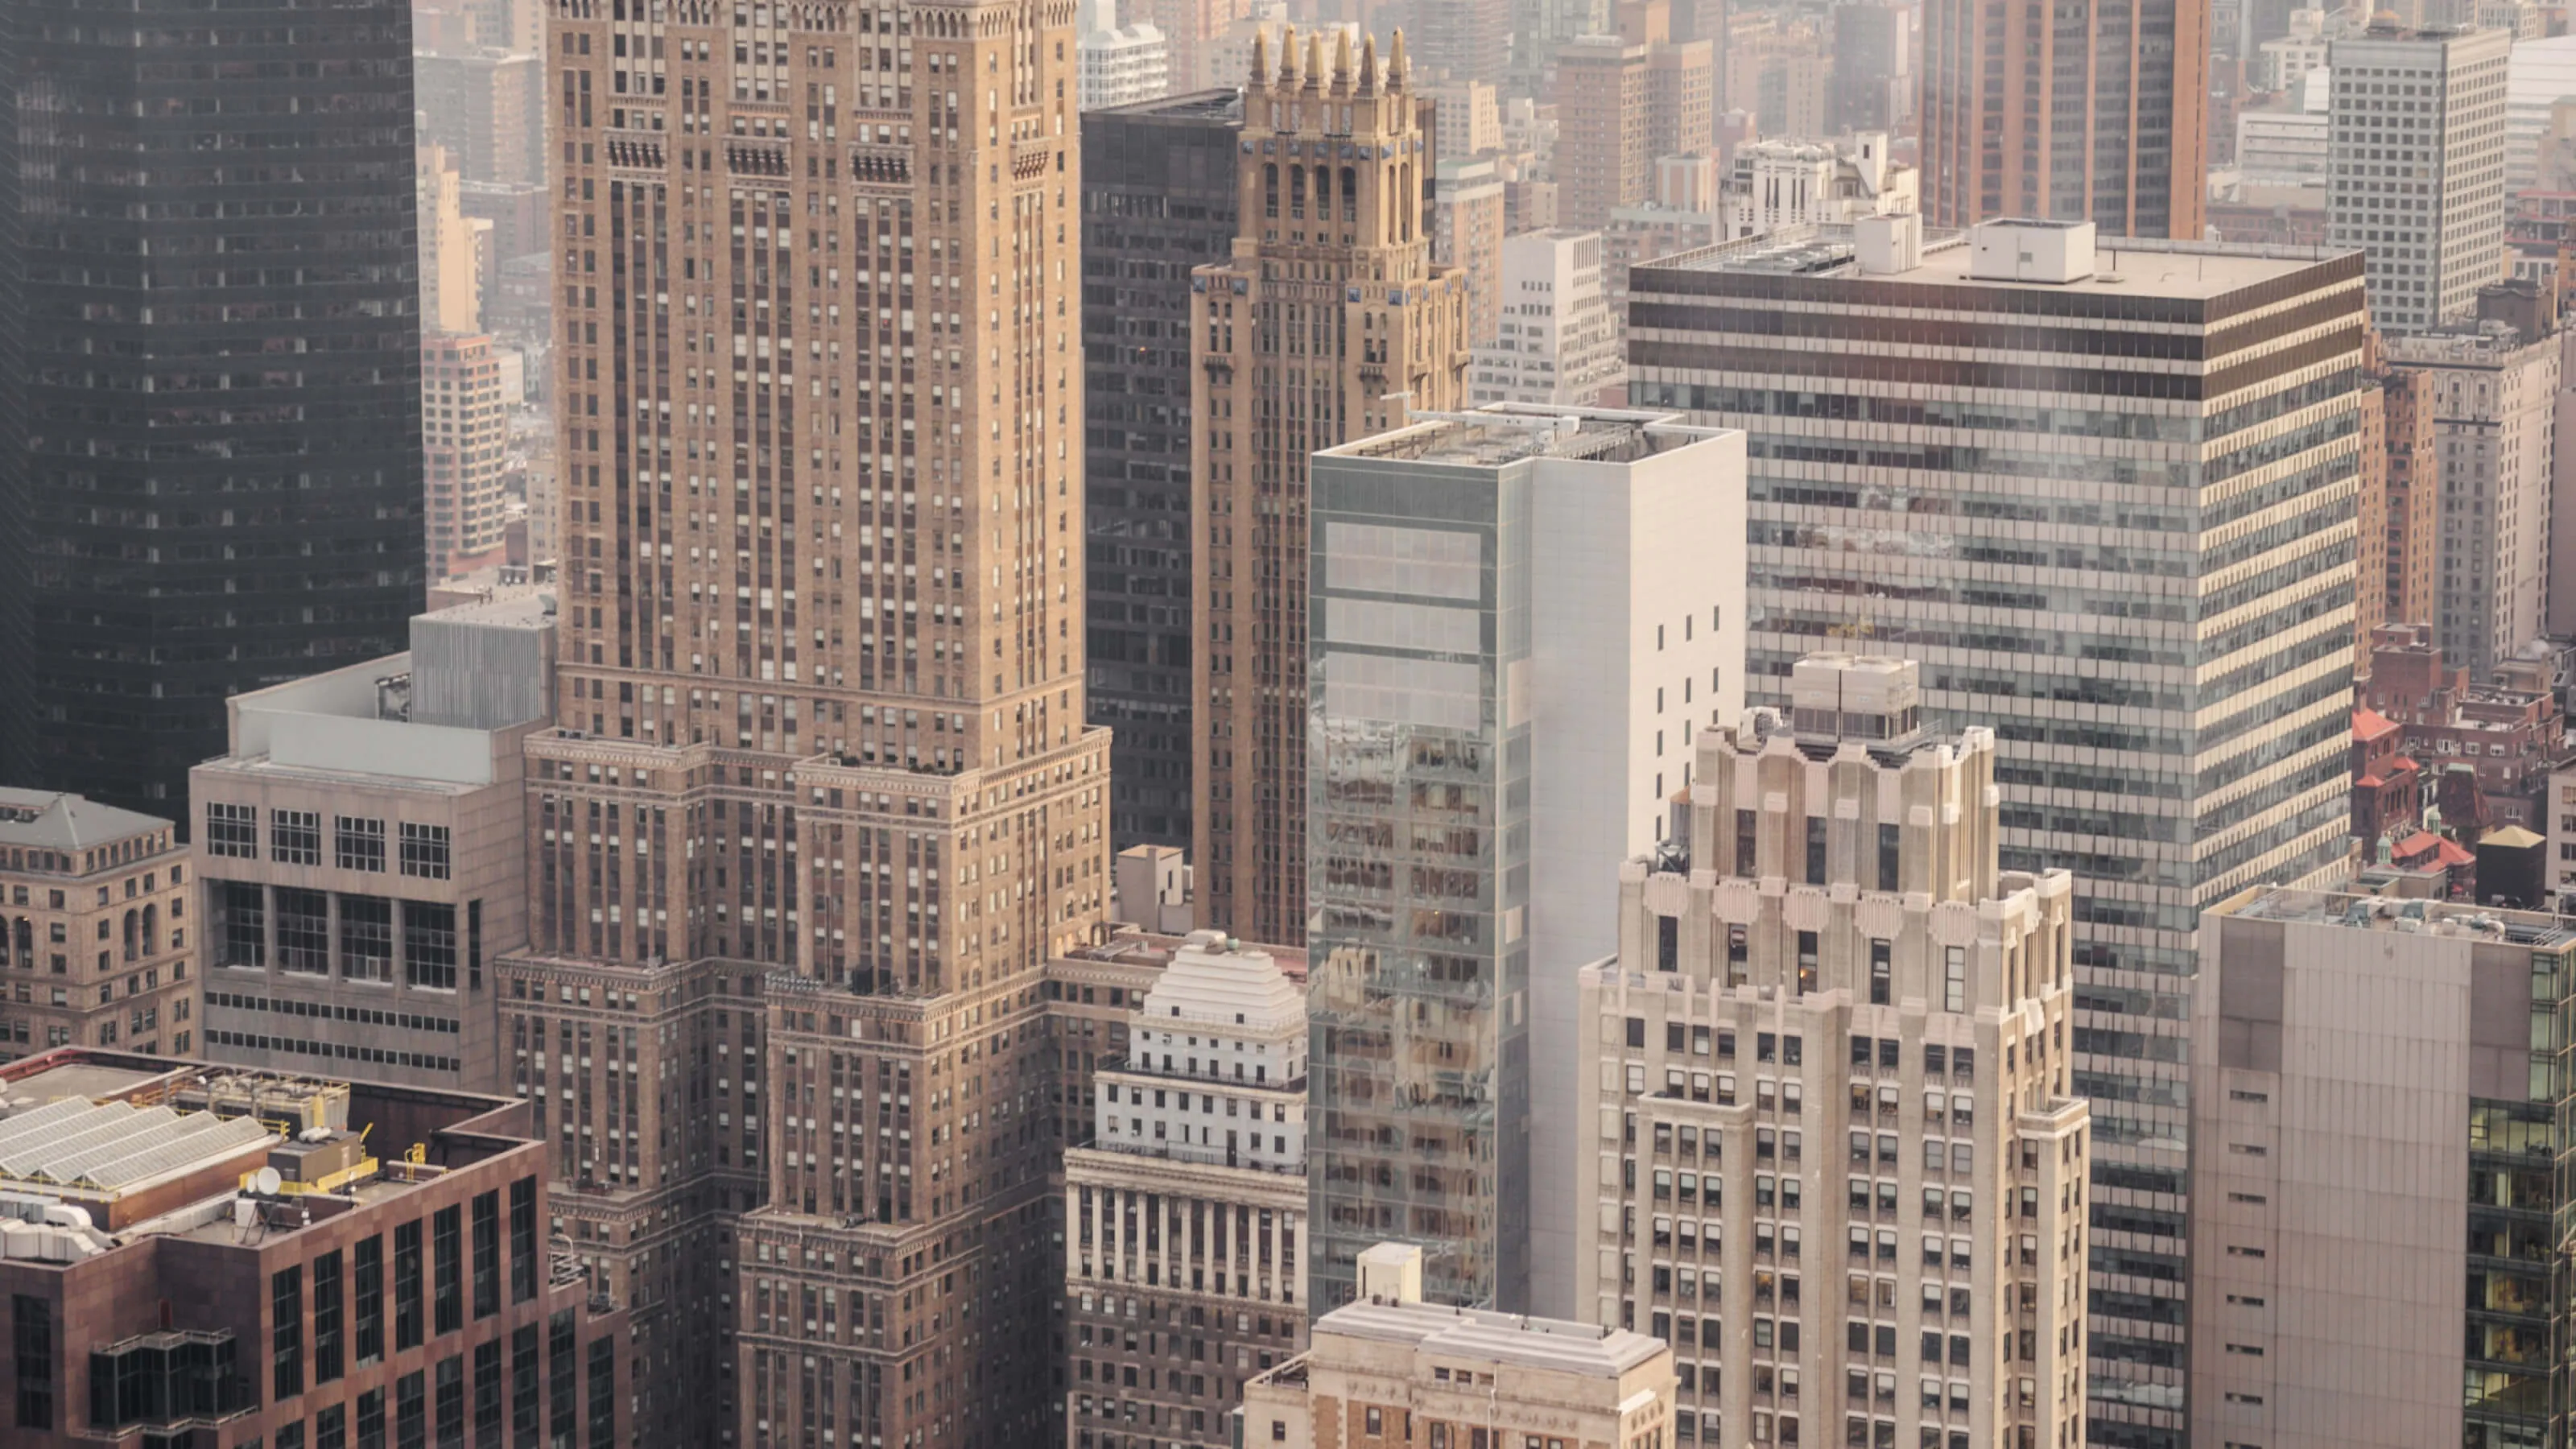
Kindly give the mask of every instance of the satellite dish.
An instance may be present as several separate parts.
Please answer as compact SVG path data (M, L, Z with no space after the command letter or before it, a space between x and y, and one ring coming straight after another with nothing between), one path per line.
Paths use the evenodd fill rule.
M277 1168L264 1166L256 1173L253 1184L256 1191L263 1195L275 1195L280 1191L283 1179Z

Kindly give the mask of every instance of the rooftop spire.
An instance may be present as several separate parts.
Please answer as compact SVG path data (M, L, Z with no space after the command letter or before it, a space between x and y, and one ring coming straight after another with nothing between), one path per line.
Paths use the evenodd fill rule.
M1293 23L1283 25L1282 53L1278 79L1283 87L1293 88L1299 81L1296 31Z
M1393 31L1387 76L1387 86L1390 91L1402 89L1407 79L1407 68L1404 33L1399 26Z
M1266 31L1256 28L1251 55L1250 76L1251 84L1256 87L1266 84L1269 79L1269 74Z
M1356 90L1362 95L1374 95L1377 84L1377 59L1374 35L1364 36Z
M1336 52L1334 66L1334 86L1336 90L1347 91L1353 79L1353 64L1349 29L1340 27L1337 31Z
M1330 78L1326 73L1321 31L1311 31L1308 36L1306 64L1306 81L1309 88L1322 89L1329 85Z

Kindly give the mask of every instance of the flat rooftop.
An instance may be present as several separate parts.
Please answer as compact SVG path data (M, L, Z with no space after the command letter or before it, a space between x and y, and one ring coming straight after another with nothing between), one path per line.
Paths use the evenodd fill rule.
M1167 966L1178 952L1191 944L1186 936L1131 930L1114 934L1105 941L1064 952L1057 959L1073 962L1091 962L1160 968ZM1307 980L1307 954L1300 948L1235 941L1234 949L1265 953L1285 977L1302 984Z
M1642 264L1641 270L1678 270L1804 276L1900 285L1953 286L2060 294L2092 293L2187 300L2208 300L2307 269L2343 254L2329 247L2195 242L2105 236L2097 242L2097 270L2089 277L2066 283L1972 278L1972 251L1965 232L1926 233L1920 265L1902 272L1862 273L1851 226L1796 227L1681 253ZM1632 281L1631 292L1653 290Z
M1613 1379L1665 1352L1663 1341L1631 1331L1561 1320L1410 1302L1356 1302L1332 1311L1314 1324L1309 1337L1336 1336L1407 1345L1418 1350L1498 1365Z
M2534 947L2554 947L2576 938L2576 920L2545 911L2508 909L2426 899L2280 888L2256 888L2211 908L2211 914L2258 920L2286 921L2370 931L2447 935Z
M1726 430L1691 426L1678 413L1500 403L1472 412L1421 414L1410 425L1320 452L1319 457L1397 461L1436 465L1496 468L1533 458L1556 458L1625 464L1720 437Z

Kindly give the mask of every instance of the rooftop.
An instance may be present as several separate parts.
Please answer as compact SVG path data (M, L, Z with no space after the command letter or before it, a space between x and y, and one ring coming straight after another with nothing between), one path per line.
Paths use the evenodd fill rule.
M0 788L0 847L22 847L74 852L141 834L168 831L173 827L169 820L94 802L80 795L34 789Z
M2098 244L2098 272L2070 283L1972 278L1972 253L1966 232L1925 233L1920 264L1903 272L1861 273L1853 227L1817 225L1781 229L1764 235L1692 250L1654 261L1644 269L1767 273L1931 286L1962 285L2009 291L2097 293L2202 301L2296 273L2342 253L2322 246L2199 242L2104 236ZM2074 224L2015 221L2012 225L2060 230Z
M1060 960L1163 968L1192 943L1189 937L1128 928L1115 930L1102 940L1064 952ZM1227 937L1226 950L1262 953L1289 981L1302 985L1307 981L1307 956L1301 948L1254 944Z
M1531 458L1558 458L1626 464L1721 436L1725 430L1689 426L1676 413L1507 403L1496 403L1473 412L1441 413L1413 412L1410 425L1323 451L1321 457L1402 461L1433 465L1498 468Z
M1084 113L1086 117L1113 116L1124 118L1168 118L1176 120L1196 119L1238 121L1242 119L1242 96L1239 90L1228 86L1089 110Z
M2576 920L2549 912L2447 903L2435 900L2257 886L2211 908L2211 913L2248 919L2293 922L2365 930L2471 938L2531 947L2554 947L2576 939Z
M1312 1338L1335 1336L1406 1345L1416 1351L1510 1367L1614 1379L1667 1351L1662 1341L1636 1332L1569 1321L1410 1302L1356 1302L1332 1311L1313 1325Z

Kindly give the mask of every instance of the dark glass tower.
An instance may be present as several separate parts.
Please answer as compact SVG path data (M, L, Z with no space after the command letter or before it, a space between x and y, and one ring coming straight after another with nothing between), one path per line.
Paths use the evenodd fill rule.
M1189 317L1191 270L1229 254L1238 223L1234 146L1243 117L1240 95L1226 88L1083 114L1083 330L1086 376L1089 722L1113 729L1111 831L1114 848L1150 843L1188 849L1191 840L1190 363Z
M421 606L423 548L410 15L402 0L321 5L24 0L0 9L0 402L0 718L0 777L173 815L192 763L224 752L226 696L404 648L405 620Z

